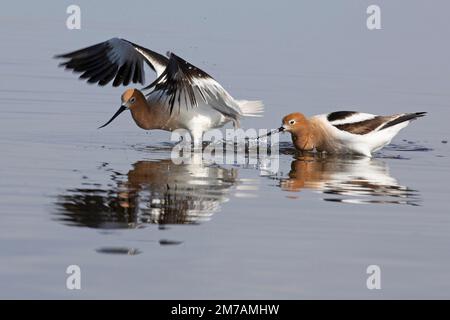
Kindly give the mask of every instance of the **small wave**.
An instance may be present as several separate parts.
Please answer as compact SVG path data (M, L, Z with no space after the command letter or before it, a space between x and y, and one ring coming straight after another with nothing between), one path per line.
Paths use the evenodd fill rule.
M392 143L385 147L384 150L393 151L405 151L424 152L428 152L433 151L433 149L422 145L415 141L404 140L400 143Z

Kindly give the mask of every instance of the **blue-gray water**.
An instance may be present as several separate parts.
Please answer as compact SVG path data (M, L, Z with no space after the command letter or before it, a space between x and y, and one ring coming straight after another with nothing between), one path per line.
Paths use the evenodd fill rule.
M381 8L382 30L369 31L366 27L368 1L310 1L291 2L198 1L173 3L141 1L109 2L75 1L82 9L82 30L67 30L65 26L67 1L36 3L16 1L3 4L0 16L0 268L0 298L376 298L450 298L450 214L448 208L450 169L449 161L450 73L448 35L450 30L449 3L435 0L432 6L423 1L376 1ZM266 107L265 117L244 120L244 127L277 128L283 115L297 110L309 115L345 109L384 114L426 110L429 114L402 131L389 147L378 153L373 160L348 157L295 156L286 135L281 138L280 170L272 175L254 166L206 165L176 165L171 163L168 132L146 132L136 127L129 115L123 115L103 131L95 129L117 110L123 88L101 88L78 81L76 76L59 68L52 56L118 36L163 53L169 49L213 75L235 98L262 99ZM82 290L66 290L66 267L73 264L81 266ZM366 267L375 264L381 267L382 290L366 289Z

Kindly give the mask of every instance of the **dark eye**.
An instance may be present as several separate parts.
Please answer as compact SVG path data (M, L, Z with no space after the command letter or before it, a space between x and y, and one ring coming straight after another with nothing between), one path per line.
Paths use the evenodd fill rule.
M295 120L290 120L289 123L291 125L295 124Z
M128 101L132 104L137 100L135 99L137 98L133 97Z

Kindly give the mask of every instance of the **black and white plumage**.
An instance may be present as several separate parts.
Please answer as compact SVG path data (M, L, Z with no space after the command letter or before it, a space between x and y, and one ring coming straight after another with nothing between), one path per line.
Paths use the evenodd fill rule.
M236 100L216 81L210 75L174 54L170 52L167 57L124 39L113 38L104 42L89 47L65 54L57 55L56 58L66 59L60 65L68 69L81 74L80 78L99 85L104 86L112 81L113 86L126 85L133 83L145 84L144 67L144 62L156 72L156 79L144 88L147 103L152 110L153 115L158 123L152 123L149 118L145 126L172 131L178 128L189 129L194 140L199 142L204 132L209 129L220 127L231 121L235 126L239 126L239 119L243 116L259 116L264 111L261 101Z
M285 116L282 120L283 125L276 131L290 132L295 148L302 151L311 151L315 149L320 152L326 152L334 154L347 153L354 153L371 157L372 153L380 149L391 142L393 138L401 129L405 127L413 120L425 115L425 112L407 113L386 116L382 116L371 114L352 111L338 111L328 114L324 114L313 116L307 119L303 114L296 112Z
M339 111L328 114L312 117L311 121L318 123L326 130L326 135L335 141L331 144L336 146L336 148L351 151L369 156L374 152L380 149L391 142L392 138L402 129L408 125L411 121L424 116L427 112L406 113L384 116L377 115L352 111Z
M340 130L354 134L363 135L376 132L400 124L404 122L413 120L426 114L426 112L407 113L388 116L382 116L352 111L339 111L328 114L326 117L329 123Z
M168 53L169 59L167 66L161 75L152 83L142 90L154 89L146 96L152 96L163 103L170 109L171 114L175 106L196 107L202 102L207 104L229 118L237 121L238 117L244 114L239 105L239 101L234 100L222 86L207 73L191 64L173 53Z
M97 84L103 86L109 83L114 79L112 86L127 85L131 82L145 84L144 66L144 62L155 71L158 77L163 72L169 61L166 57L155 52L123 39L113 38L107 41L91 46L65 54L57 55L54 57L68 60L59 65L68 69L81 74L79 79L87 79L87 82Z

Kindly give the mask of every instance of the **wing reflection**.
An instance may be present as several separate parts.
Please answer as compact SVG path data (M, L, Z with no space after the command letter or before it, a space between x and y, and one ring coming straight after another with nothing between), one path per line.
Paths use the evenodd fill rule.
M281 188L286 191L299 191L302 189L310 189L315 190L331 196L322 200L329 201L351 203L382 203L399 204L418 205L419 201L419 196L418 192L407 187L399 184L396 179L390 176L387 164L379 159L371 159L363 157L343 157L316 155L302 155L292 162L288 178L281 179Z
M187 164L175 164L169 159L156 161L140 161L135 163L130 171L125 175L112 171L112 183L104 188L96 184L91 188L81 188L71 189L59 196L56 204L58 209L58 219L69 225L84 226L95 228L135 228L144 223L165 224L193 224L207 219L220 208L221 203L227 201L230 188L237 182L237 170L199 163Z

